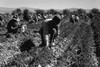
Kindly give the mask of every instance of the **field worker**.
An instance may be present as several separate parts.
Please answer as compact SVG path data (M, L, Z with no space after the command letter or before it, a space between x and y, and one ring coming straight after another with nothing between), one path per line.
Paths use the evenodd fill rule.
M52 20L45 22L42 23L41 28L39 31L40 35L41 35L42 43L40 46L50 46L49 43L50 45L53 41L55 37L55 34L58 33L58 25L60 22L61 21L59 17L58 16L54 16Z
M13 19L12 19L8 22L7 27L8 34L9 33L14 33L12 34L17 33L19 23L18 22L15 18Z

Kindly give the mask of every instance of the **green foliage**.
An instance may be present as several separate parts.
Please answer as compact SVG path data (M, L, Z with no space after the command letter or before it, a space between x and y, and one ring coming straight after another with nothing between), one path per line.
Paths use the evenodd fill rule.
M88 25L84 23L81 24L81 25L77 27L76 25L76 31L72 30L74 29L69 29L75 32L69 32L71 33L69 34L74 33L73 39L71 43L67 48L60 59L59 58L58 63L64 66L65 64L63 63L65 63L70 66L76 65L76 67L79 67L77 66L82 67L96 67L97 65L97 60L95 60L96 58L94 51L95 53L95 45L93 39L93 31L91 27L91 26ZM67 29L65 28L67 27L63 28L63 29ZM63 59L67 59L67 61L65 60ZM80 51L78 54L79 49ZM72 24L71 26L73 27Z
M81 47L82 49L81 50L82 52L81 52L81 55L79 57L77 57L79 59L77 60L80 63L81 62L82 65L84 63L84 66L89 67L89 66L91 67L91 66L96 66L96 64L95 64L97 61L95 61L94 59L97 59L95 58L96 57L94 52L95 52L95 45L93 40L93 31L91 27L83 23L80 27L80 29L79 29L81 33L79 41L80 40ZM78 32L77 35L79 35L78 33L80 33ZM94 62L96 62L94 63ZM81 60L81 61L80 61Z
M29 13L30 13L28 9L24 9L23 12L23 18L25 21L29 21L30 18Z
M47 14L51 14L54 15L60 13L54 9L51 9L47 11Z
M60 35L59 36L63 38L65 38L70 35L72 35L78 26L78 24L74 24L69 22L64 21L64 23L63 21L59 28L60 32ZM66 20L65 18L64 20Z
M100 17L100 13L99 9L93 8L95 9L93 9L86 15L90 16L88 17L92 19L90 20L94 19L95 20L99 18Z
M47 65L45 64L50 64L52 62L49 62L53 59L54 59L52 52L52 51L47 48L40 48L36 49L34 50L34 49L30 51L31 56L33 57L33 61L31 61L31 65L34 66L36 64L41 64L43 66ZM34 53L32 52L34 51Z
M35 11L37 16L38 14L42 15L44 14L44 10L40 9L36 9Z
M62 12L63 15L69 15L70 14L70 10L66 9L63 9Z
M91 26L94 32L94 40L96 49L96 53L95 51L97 57L100 57L100 49L99 51L100 47L100 36L99 38L100 34L100 13L99 9L98 9L95 8L91 10L90 13L88 13L89 18L91 18Z
M17 10L12 11L12 15L16 15L16 14L20 16L22 13L21 9L19 8L15 9Z
M90 11L91 12L87 14L89 18L90 18L92 23L91 26L88 25L84 22L80 22L80 26L79 23L71 23L68 21L69 17L64 19L61 21L61 25L59 27L60 33L58 37L62 39L58 39L59 41L60 42L56 41L57 42L55 48L57 47L56 51L59 56L57 57L52 53L54 53L52 49L44 48L34 47L28 52L30 53L24 52L23 52L14 56L10 62L4 66L1 67L28 67L28 66L32 67L36 67L36 65L41 64L42 66L46 66L48 64L53 63L53 61L57 61L56 67L74 67L72 66L80 67L96 67L96 61L97 63L96 57L94 51L95 53L95 45L96 43L97 49L98 51L100 47L99 43L100 41L100 23L100 13L98 9L93 9ZM37 37L40 38L39 35L35 34L34 34L33 30L39 30L41 25L42 24L36 24L28 26L28 32L27 30L28 35L23 37L20 35L19 39L22 38L22 39L26 38L32 38L34 42L35 41L38 42L34 39ZM7 53L9 53L9 55L12 55L12 53L18 52L18 49L14 46L15 47L10 46L8 49L5 44L3 48L2 46L0 46L0 50ZM23 17L25 21L29 21L29 17L30 11L27 9L23 10L23 16ZM75 13L79 15L81 14L85 15L86 12L82 9L80 9L72 13ZM48 14L52 14L54 15L58 13L60 13L59 12L53 9L51 9L47 11ZM44 14L44 10L37 9L36 12L36 14L40 14L42 15ZM14 14L18 13L20 15L22 12L20 9L17 9L11 13ZM64 16L66 13L66 15L70 14L70 11L66 9L64 9L63 12ZM7 16L5 19L11 19L8 16L10 16L10 14L7 14ZM9 50L2 50L4 47ZM94 39L93 36L93 29L94 31ZM66 39L69 38L69 39L64 41L62 40ZM11 45L9 44L9 42L7 46ZM10 54L10 50L10 49L12 50ZM95 40L95 44L94 44L94 40ZM14 49L16 49L15 52L14 51ZM98 56L100 51L98 52ZM6 54L3 55L6 56ZM57 60L54 59L56 58ZM66 50L65 48L66 46ZM61 52L60 50L61 48ZM13 39L12 40L13 42ZM40 43L40 40L39 41ZM15 43L14 44L15 46Z

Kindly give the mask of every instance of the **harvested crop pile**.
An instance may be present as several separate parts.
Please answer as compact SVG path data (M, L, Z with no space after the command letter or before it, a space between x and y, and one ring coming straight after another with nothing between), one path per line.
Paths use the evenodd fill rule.
M21 44L20 49L21 52L26 51L28 52L31 48L35 46L31 39L29 39L25 41Z

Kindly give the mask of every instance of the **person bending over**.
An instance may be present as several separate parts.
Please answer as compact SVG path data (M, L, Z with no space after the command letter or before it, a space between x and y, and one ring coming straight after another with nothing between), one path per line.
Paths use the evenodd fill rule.
M52 43L57 36L58 34L58 25L60 22L61 21L59 17L58 16L54 16L53 19L42 23L41 27L39 31L40 35L41 35L42 43L40 46L50 46L52 45L48 45Z

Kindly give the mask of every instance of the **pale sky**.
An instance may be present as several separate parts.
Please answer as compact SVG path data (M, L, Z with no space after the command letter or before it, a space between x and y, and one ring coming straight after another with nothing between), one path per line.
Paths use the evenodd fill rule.
M100 8L100 0L0 0L0 7L8 7L13 8L17 7L15 8L24 7L36 8L47 9L51 9L49 8L58 9L71 8L80 8L87 9L96 8Z

